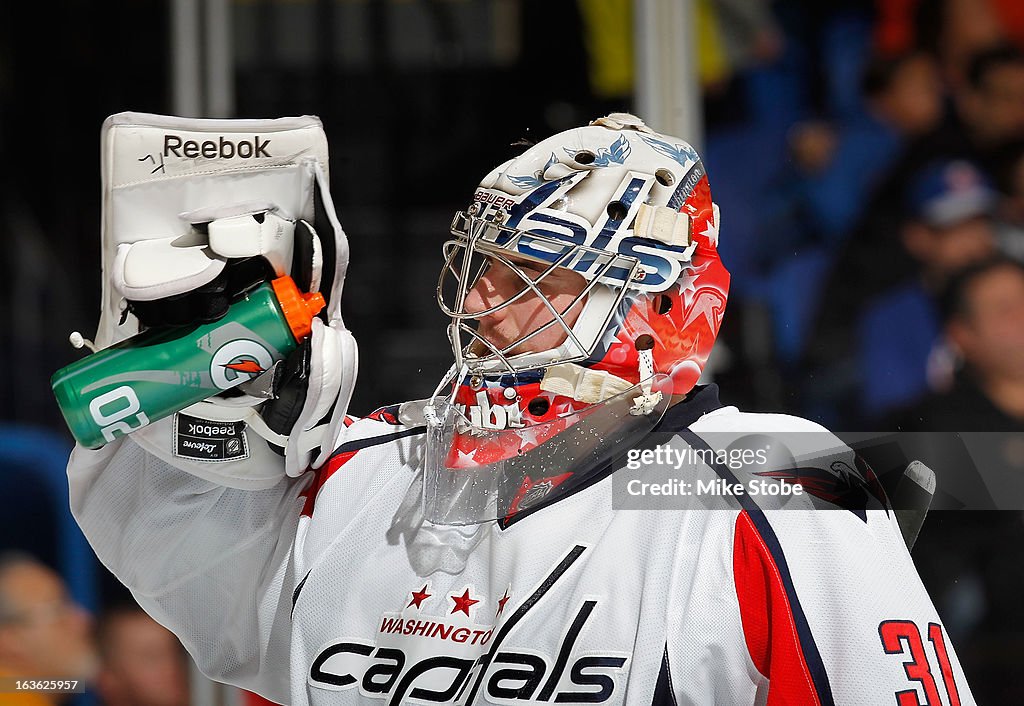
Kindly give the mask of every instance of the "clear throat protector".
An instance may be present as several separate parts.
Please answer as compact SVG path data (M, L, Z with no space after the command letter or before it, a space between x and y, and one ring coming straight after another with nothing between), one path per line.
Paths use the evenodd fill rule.
M518 408L513 401L502 413L490 409L474 411L471 405L457 403L454 397L434 397L425 409L427 443L423 482L423 507L425 519L437 525L473 525L495 520L509 520L519 513L540 507L587 483L614 463L617 457L650 433L659 423L671 403L671 380L659 373L617 395L592 405L563 402L564 410L544 422L526 421L521 414L510 422L509 406Z

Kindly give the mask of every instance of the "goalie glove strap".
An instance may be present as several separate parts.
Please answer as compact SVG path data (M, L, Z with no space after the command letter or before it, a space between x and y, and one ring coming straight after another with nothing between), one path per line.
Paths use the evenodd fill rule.
M273 272L262 258L255 257L228 261L223 270L210 282L196 289L180 294L152 300L127 300L128 311L134 315L142 326L148 328L167 326L180 326L217 321L224 316L232 302L240 295L255 286L273 277Z

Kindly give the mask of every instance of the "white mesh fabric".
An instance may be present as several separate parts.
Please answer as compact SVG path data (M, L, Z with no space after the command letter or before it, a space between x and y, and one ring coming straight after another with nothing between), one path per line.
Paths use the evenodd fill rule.
M306 481L287 480L268 490L247 491L221 487L178 470L142 450L128 438L94 451L76 448L69 466L72 510L98 557L130 589L143 608L178 636L205 675L259 692L274 700L287 701L290 597L295 583L290 564L290 553L301 506L297 496Z
M407 703L414 688L440 690L453 683L455 669L424 669L438 659L472 664L491 648L506 658L483 671L472 703L492 702L486 690L515 683L502 669L531 658L545 667L543 685L523 685L530 699L564 703L595 695L596 682L579 681L596 673L608 678L607 704L651 704L667 653L676 704L763 705L771 685L748 654L734 571L735 536L741 505L729 497L709 507L707 497L681 508L622 510L614 507L611 476L507 526L474 528L457 537L422 525L415 480L422 463L422 433L382 422L361 419L347 429L344 449L357 452L336 456L310 516L299 519L300 480L284 479L270 490L227 489L180 472L145 454L129 439L95 451L76 450L69 466L73 511L103 562L134 591L142 606L180 636L205 673L295 705ZM866 523L848 511L766 510L762 512L779 544L837 704L888 704L897 690L913 688L901 667L907 656L885 654L877 635L880 618L939 623L895 527L882 511L870 511ZM704 416L693 430L789 431L809 428L806 421L780 415L748 415L729 407ZM396 620L487 631L498 646L388 629ZM382 667L393 672L388 694L365 692L367 674L376 668L377 688L382 684ZM964 705L974 704L951 645L947 644ZM691 480L716 478L712 468L696 463L681 469ZM586 665L593 658L624 660L621 667ZM457 596L473 597L465 615L457 611ZM300 580L303 587L291 616L291 597ZM410 600L420 591L429 595L421 606ZM770 615L771 629L787 625ZM346 652L353 644L367 649L365 653Z
M868 508L862 518L852 511L838 508L826 509L808 492L801 497L785 500L758 496L753 514L759 516L757 533L763 538L774 537L778 549L769 550L775 563L786 568L790 585L824 668L835 704L870 706L894 701L896 691L917 691L922 704L926 699L917 681L909 680L903 665L912 655L886 654L879 637L879 625L886 621L911 621L918 626L927 645L927 626L942 622L919 577L892 512ZM690 428L704 437L712 448L721 449L732 435L771 434L784 441L798 462L827 468L833 461L842 460L853 469L855 453L821 425L805 419L779 414L725 413L723 409L704 417ZM952 644L945 633L947 651L963 705L975 703ZM944 689L935 656L930 661L940 692ZM752 669L753 676L759 680L759 697L771 684ZM736 587L731 565L727 567L724 584ZM736 479L745 484L748 478L736 470ZM734 703L723 698L713 703ZM772 620L773 629L783 621ZM738 600L734 589L730 601Z

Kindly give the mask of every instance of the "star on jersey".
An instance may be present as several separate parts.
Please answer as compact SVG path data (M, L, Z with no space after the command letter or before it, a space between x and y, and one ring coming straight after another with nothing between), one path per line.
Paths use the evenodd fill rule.
M496 617L502 613L505 607L505 605L510 598L507 588L502 598L497 601L497 610L495 616Z
M432 595L426 592L427 586L426 584L418 591L411 592L412 599L406 607L414 607L421 610L421 605L424 600Z
M467 587L461 597L453 594L450 596L455 604L451 611L453 615L456 611L463 612L466 616L470 616L470 608L475 604L480 602L479 600L470 598L469 591Z

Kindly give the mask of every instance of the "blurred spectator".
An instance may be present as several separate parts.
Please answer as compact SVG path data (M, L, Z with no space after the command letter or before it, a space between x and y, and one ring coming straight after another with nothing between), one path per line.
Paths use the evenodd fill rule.
M917 173L928 164L940 159L964 158L970 160L991 176L1006 146L1024 137L1024 53L1013 47L1001 45L980 51L969 62L969 86L950 91L950 107L941 124L930 132L910 142L881 178L867 203L863 206L848 244L850 251L843 256L849 261L877 267L875 255L878 247L895 239L907 197L906 189Z
M988 178L977 166L966 160L940 160L924 169L913 179L898 227L898 239L888 243L875 241L877 248L855 269L841 259L834 269L808 349L807 362L813 372L807 391L812 409L818 416L834 414L831 423L870 423L928 390L931 375L942 375L943 363L939 318L935 299L952 273L967 265L988 256L997 248L992 220L998 198Z
M876 122L903 137L912 138L925 134L937 127L943 116L943 88L934 59L923 50L914 49L895 55L877 54L870 56L864 67L861 83L861 90L866 106L866 111Z
M846 355L853 343L852 332L844 332L839 322L830 319L837 312L852 312L863 308L865 294L901 285L915 262L907 250L897 245L902 239L910 186L923 169L940 160L966 159L975 165L990 179L1003 156L1006 145L1024 136L1024 127L1013 98L1024 85L1024 55L1014 47L999 45L979 52L969 61L969 87L951 91L949 107L940 126L921 136L908 139L903 150L878 179L869 197L861 207L852 230L845 236L820 300L829 308L815 313L811 331L806 337L805 367L820 370L821 360ZM850 284L862 281L873 283L870 288ZM831 419L833 424L844 424L844 419ZM1024 107L1024 93L1018 100Z
M886 292L875 292L860 321L858 348L862 367L861 407L868 419L875 419L926 391L948 372L948 356L943 348L937 300L949 277L964 266L989 256L996 248L993 220L997 201L996 193L985 176L975 165L961 159L929 166L918 178L911 189L910 218L903 224L901 244L913 263L903 283Z
M64 582L59 575L29 554L17 552L6 552L0 556L0 676L24 679L75 679L91 685L97 668L97 655L91 631L92 623L88 614L70 599ZM36 693L4 694L1 702L15 706L30 706L62 703L69 699L67 695Z
M775 195L790 203L783 211L798 221L784 227L786 231L805 232L803 239L822 242L832 251L852 228L859 212L882 176L909 143L937 127L943 115L943 90L934 61L925 52L913 51L894 57L874 56L866 63L861 82L862 110L834 127L826 121L809 121L795 125L790 132L790 149L793 159L791 172L782 174ZM769 240L777 246L776 234L786 239L777 223Z
M995 184L1001 195L997 224L997 232L1001 250L1018 261L1024 262L1024 138L1009 145L1003 150L994 168Z
M958 113L962 118L971 139L980 150L996 150L1009 141L1024 136L1024 51L1014 45L1000 44L979 51L971 57L966 70L966 84L964 89L955 93L958 103Z
M803 376L797 364L817 309L817 294L824 285L825 276L870 194L905 146L936 126L943 113L943 91L933 59L924 52L916 51L893 57L875 56L867 62L861 78L860 109L847 111L834 127L824 120L799 122L790 129L789 150L792 157L769 184L764 195L760 218L760 237L754 238L748 251L764 277L774 331L773 352L784 376Z
M972 59L977 53L1005 40L1005 34L991 0L944 0L940 12L940 24L938 28L938 56L946 80L954 91L964 88L969 88L974 80L969 76Z
M163 627L135 604L127 604L113 607L103 612L97 622L97 640L101 661L95 688L104 706L189 706L189 689L186 653L175 635Z
M795 56L801 51L794 48L788 31L778 13L782 5L793 5L769 0L697 0L693 6L698 75L702 96L702 115L706 131L741 128L768 121L792 109L791 103L796 99L796 87L779 82L777 73L785 67L793 69ZM770 97L764 94L766 86L760 84L768 74L776 74L775 80L768 79Z
M922 47L937 58L945 81L955 90L964 86L969 59L980 50L1002 42L1022 37L1021 12L1009 6L1019 4L1019 0L876 0L872 41L876 51L886 54L905 52L913 47Z
M941 300L946 334L961 364L951 389L932 392L900 416L899 427L905 430L1008 431L1024 432L1024 265L1002 254L967 267L952 278Z
M989 179L977 166L966 160L944 160L928 167L915 179L910 193L909 212L902 229L902 245L916 263L921 285L934 294L941 290L952 273L964 266L990 254L994 248L991 220L995 213L997 197Z
M991 112L982 108L989 101L1001 103L994 95L1014 92L1014 84L1024 77L1024 63L1018 50L1003 46L978 53L969 64L973 95L954 94L943 122L931 132L908 141L905 148L881 176L860 211L852 230L844 237L820 297L821 306L813 315L800 366L815 373L805 380L810 408L796 410L834 425L851 424L865 412L851 401L851 390L861 375L854 353L862 334L849 326L850 317L863 310L868 296L902 287L919 263L906 245L920 244L920 231L912 232L908 244L904 227L912 188L924 170L941 161L965 160L974 165L988 183L1004 154L1003 146L1022 136L1015 127L1014 109ZM920 298L916 296L918 316L932 317ZM833 371L825 381L820 378L824 370ZM917 389L919 377L906 390ZM904 397L905 390L893 396Z

